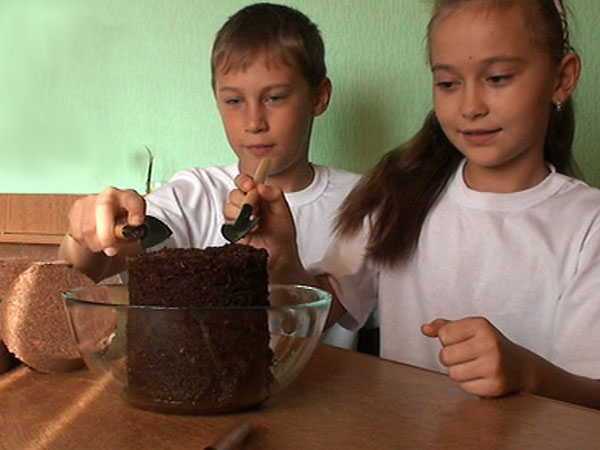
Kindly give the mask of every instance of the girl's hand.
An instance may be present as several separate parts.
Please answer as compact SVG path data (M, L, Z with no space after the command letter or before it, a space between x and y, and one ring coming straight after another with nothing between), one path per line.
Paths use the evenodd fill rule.
M529 378L529 352L504 337L486 318L476 317L453 321L442 319L437 319L427 324L422 325L421 330L424 335L438 338L443 347L439 355L440 362L448 368L450 378L457 382L467 392L484 397L497 397L525 389Z
M139 243L119 239L114 235L115 224L124 223L135 226L143 224L145 215L145 201L135 190L122 190L110 187L99 194L85 197L76 201L69 212L69 233L79 244L94 253L103 252L108 256L114 256L119 253L127 254L132 252L134 247L138 249Z
M228 200L224 208L224 214L227 221L235 221L244 203L249 203L253 208L253 215L259 218L258 226L240 242L267 250L269 254L269 268L272 282L284 283L288 278L293 279L299 271L303 271L299 258L296 242L296 230L291 212L282 191L278 188L270 185L260 184L256 185L253 179L246 175L239 175L235 181L237 189L230 192Z

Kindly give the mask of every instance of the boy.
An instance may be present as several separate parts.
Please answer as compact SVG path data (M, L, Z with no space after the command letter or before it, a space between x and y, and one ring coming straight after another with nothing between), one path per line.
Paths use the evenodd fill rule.
M98 195L80 199L70 211L70 229L61 246L60 255L97 281L125 269L125 256L141 252L139 244L117 241L112 230L116 221L125 220L132 225L142 224L145 212L167 223L174 233L165 244L170 247L199 248L226 244L220 232L229 192L235 189L234 178L240 174L253 174L260 160L267 157L271 160L268 183L284 190L298 228L298 245L302 261L308 265L320 260L332 234L332 224L337 208L359 178L356 174L311 164L308 155L313 119L326 111L331 95L331 84L326 74L323 42L315 24L297 10L284 6L265 3L259 3L241 9L226 22L216 35L211 60L213 91L229 143L239 160L236 165L187 170L177 173L169 183L143 198L135 192L110 188ZM338 326L329 332L325 342L340 346L352 347L354 335Z

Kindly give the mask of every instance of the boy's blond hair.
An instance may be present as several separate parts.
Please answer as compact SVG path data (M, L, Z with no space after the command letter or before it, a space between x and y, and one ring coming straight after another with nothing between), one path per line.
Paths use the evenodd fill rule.
M229 18L217 33L213 46L211 60L212 86L215 87L215 77L218 70L225 73L231 70L244 69L251 64L257 53L265 51L270 59L275 58L287 64L298 68L310 86L316 89L327 76L324 44L317 26L306 16L297 10L287 6L265 3L258 3L243 8Z

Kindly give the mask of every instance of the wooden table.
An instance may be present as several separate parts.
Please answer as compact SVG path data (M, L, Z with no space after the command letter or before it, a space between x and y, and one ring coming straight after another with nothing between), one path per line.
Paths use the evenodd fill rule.
M248 420L263 426L243 449L311 450L458 449L464 450L513 449L600 449L600 412L533 396L524 395L495 400L482 400L464 393L444 376L349 351L321 346L301 376L289 389L257 411L241 414L206 417L165 415L134 409L120 399L117 386L106 377L95 377L85 370L67 374L42 375L22 367L0 376L0 449L13 450L157 449L199 450L240 420Z

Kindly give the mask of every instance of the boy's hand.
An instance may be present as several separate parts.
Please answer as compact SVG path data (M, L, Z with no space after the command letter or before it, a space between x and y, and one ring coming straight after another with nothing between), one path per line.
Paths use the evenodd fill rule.
M227 221L235 221L244 203L250 204L253 208L253 214L259 218L258 226L245 238L239 242L259 248L265 248L269 254L269 267L273 282L285 282L284 277L293 276L292 272L301 269L296 242L296 232L294 222L289 207L281 190L274 186L262 184L256 185L251 177L246 175L239 175L235 181L237 189L230 192L228 200L224 208L224 214Z
M145 201L135 190L122 190L110 187L99 194L85 197L76 201L69 212L69 234L81 245L95 253L102 251L108 256L113 256L119 253L126 253L131 252L132 246L137 247L138 243L119 239L114 235L115 224L124 223L134 226L143 224L145 215Z
M453 321L442 319L437 319L427 324L422 325L421 330L424 335L438 338L443 347L439 355L440 362L449 369L449 376L461 386L467 392L484 397L496 397L523 390L527 381L529 365L527 359L529 352L507 339L486 318L476 317Z

